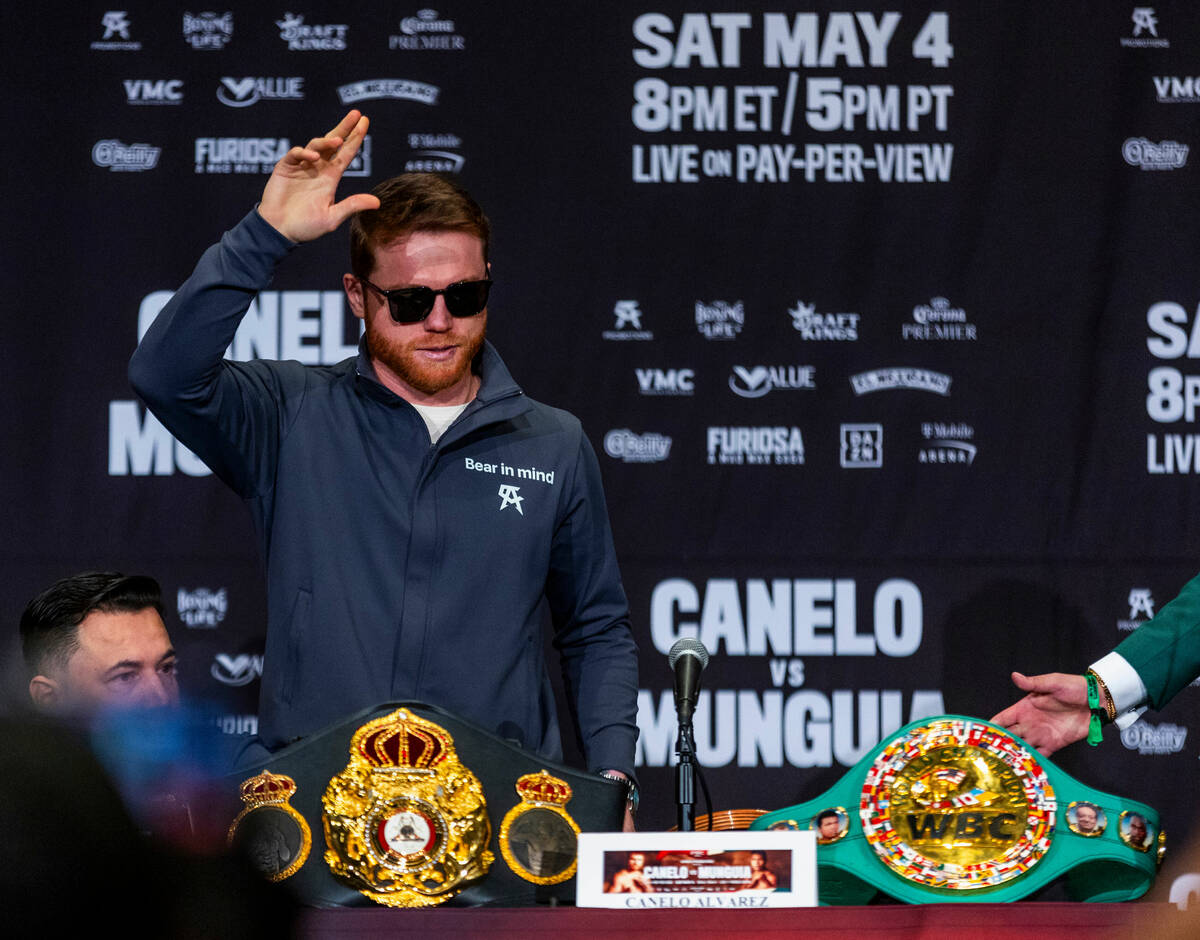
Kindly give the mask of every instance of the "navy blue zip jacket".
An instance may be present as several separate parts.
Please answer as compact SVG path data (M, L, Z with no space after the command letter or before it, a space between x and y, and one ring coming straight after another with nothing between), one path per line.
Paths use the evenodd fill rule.
M130 364L130 381L155 415L248 504L261 544L267 572L268 619L258 729L264 744L273 749L369 705L401 698L438 704L554 760L562 756L559 730L543 653L541 600L548 601L566 685L589 768L633 771L637 684L636 654L594 453L576 417L526 398L488 342L477 365L482 381L477 396L434 446L416 409L376 381L366 352L330 367L271 361L231 362L222 357L255 293L267 286L278 262L295 246L253 211L210 249L148 330Z

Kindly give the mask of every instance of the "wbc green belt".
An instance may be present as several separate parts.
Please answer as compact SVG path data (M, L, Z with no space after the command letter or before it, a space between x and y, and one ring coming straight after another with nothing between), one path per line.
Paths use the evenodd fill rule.
M757 817L750 829L812 829L817 835L819 898L822 904L864 904L879 892L908 903L1016 901L1062 877L1073 900L1118 902L1136 898L1148 891L1166 850L1158 813L1144 804L1088 788L1006 730L980 719L949 715L913 722L879 744L819 798Z

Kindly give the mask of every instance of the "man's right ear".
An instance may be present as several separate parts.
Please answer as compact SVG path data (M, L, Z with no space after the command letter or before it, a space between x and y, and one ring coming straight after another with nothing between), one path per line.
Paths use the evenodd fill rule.
M364 288L360 280L352 274L346 272L343 276L343 287L351 309L355 316L360 319L365 319L365 305Z
M41 709L50 710L56 709L62 703L62 690L58 681L43 675L37 675L30 680L29 687L29 694L35 706Z

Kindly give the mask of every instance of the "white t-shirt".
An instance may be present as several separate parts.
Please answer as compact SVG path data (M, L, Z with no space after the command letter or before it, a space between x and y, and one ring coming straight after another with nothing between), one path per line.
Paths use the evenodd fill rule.
M468 403L445 406L419 405L414 403L413 406L418 412L426 423L431 439L431 443L436 443L445 431L465 409Z

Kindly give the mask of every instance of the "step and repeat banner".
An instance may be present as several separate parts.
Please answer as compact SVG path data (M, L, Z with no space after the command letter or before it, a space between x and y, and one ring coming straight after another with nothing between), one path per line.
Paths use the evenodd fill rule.
M13 84L4 384L9 428L4 465L4 617L13 629L25 601L60 575L103 565L159 577L187 696L216 703L225 733L253 734L265 615L261 566L245 509L133 396L124 369L137 340L204 249L254 205L275 160L358 107L372 118L369 139L341 186L346 194L408 169L455 173L494 221L490 336L527 394L577 413L598 452L641 657L639 761L647 827L672 824L674 723L666 653L679 636L697 635L712 653L696 718L698 753L717 807L777 808L818 795L882 737L914 718L951 711L988 717L1015 699L1008 672L1078 671L1152 616L1199 567L1200 245L1200 21L1189 3L725 3L620 1L600 4L162 4L53 4L26 19ZM353 353L359 332L339 287L348 249L344 230L294 252L253 305L228 355L334 363ZM1090 783L1158 806L1173 843L1193 829L1200 693L1193 689L1095 750L1080 744L1061 755L1064 767Z

